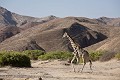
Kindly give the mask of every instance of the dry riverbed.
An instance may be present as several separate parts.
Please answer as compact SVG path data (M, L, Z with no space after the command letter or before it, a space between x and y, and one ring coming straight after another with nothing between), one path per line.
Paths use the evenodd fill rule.
M72 67L71 65L65 65L66 62L64 61L55 60L53 61L32 61L32 68L20 68L4 67L0 68L0 80L30 80L41 80L39 79L41 76L42 80L120 80L120 61L115 60L111 60L107 62L93 62L93 71L92 73L90 69L89 68L89 64L87 63L82 73L80 72L73 72ZM76 71L80 70L82 67L81 63L80 65L75 65L76 69Z

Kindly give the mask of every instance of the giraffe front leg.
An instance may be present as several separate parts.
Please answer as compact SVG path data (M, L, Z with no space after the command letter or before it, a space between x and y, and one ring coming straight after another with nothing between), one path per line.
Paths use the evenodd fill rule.
M78 65L79 63L79 57L76 57L77 63Z
M76 57L75 54L71 61L71 64L74 72L75 72L75 68L73 62L75 59Z
M77 70L78 73L80 71L78 67L80 62L80 58L78 57L76 57L77 63L76 62L77 66L78 69Z

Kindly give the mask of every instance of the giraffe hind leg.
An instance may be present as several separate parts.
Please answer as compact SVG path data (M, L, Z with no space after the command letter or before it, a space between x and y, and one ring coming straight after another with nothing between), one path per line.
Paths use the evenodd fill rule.
M90 64L89 63L90 67L90 68L92 72L92 62L93 61L89 60Z
M83 64L84 62L81 72L82 72L86 64L86 60L84 58L83 60Z

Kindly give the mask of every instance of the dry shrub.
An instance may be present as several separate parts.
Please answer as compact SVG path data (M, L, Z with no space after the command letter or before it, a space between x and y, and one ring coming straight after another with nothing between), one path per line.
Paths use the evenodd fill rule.
M114 58L116 53L114 52L107 51L100 57L100 61L103 61L101 62L105 61L109 61L110 59Z
M119 61L120 59L120 53L118 53L115 55L115 59L116 57Z
M37 60L39 56L45 54L45 52L41 50L28 50L21 52L26 55L32 60Z
M57 59L64 60L71 59L73 57L73 53L72 55L71 53L66 51L67 52L63 51L51 51L53 52L49 52L45 54L38 57L40 60L53 60Z
M100 59L100 58L103 54L103 51L91 51L93 52L88 52L90 53L90 57L92 61L96 61Z

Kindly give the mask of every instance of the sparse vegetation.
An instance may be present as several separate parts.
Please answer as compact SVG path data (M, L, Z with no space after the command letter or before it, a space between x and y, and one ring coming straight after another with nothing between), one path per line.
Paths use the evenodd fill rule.
M1 54L0 59L0 66L7 66L20 67L30 67L31 65L30 58L25 55L18 52L12 51L5 51L1 53L0 54Z
M70 59L71 59L73 55L69 52L59 51L55 51L53 52L49 52L46 54L39 56L39 59L44 60L57 59L65 60Z
M100 59L100 58L103 54L103 52L101 51L94 51L90 52L90 57L92 61L96 61Z
M70 52L64 51L57 51L49 52L45 54L45 52L40 50L25 50L27 51L23 51L22 54L20 52L12 51L0 51L0 66L6 66L21 67L30 67L31 65L30 59L33 60L38 60L36 59L45 60L52 60L56 59L65 60L69 60L69 62L70 62L73 56L74 55ZM120 59L120 53L116 54L115 53L115 52L99 51L92 51L91 53L90 51L90 56L92 60L92 61L96 61L98 60L103 61L107 61L114 57L118 59L119 61ZM80 63L82 63L82 59L80 57ZM75 59L73 63L76 63L76 61Z
M37 60L39 56L44 54L46 52L39 50L25 50L27 51L23 51L22 53L27 55L31 60Z
M115 52L105 51L103 55L100 57L100 61L107 61L113 58L114 58L116 53Z
M118 53L115 55L115 59L116 57L119 61L120 59L120 53Z

